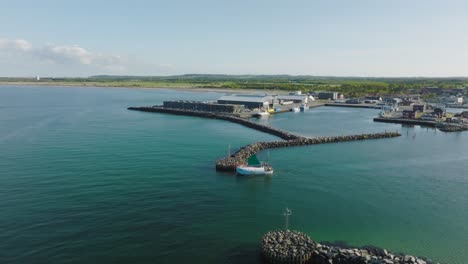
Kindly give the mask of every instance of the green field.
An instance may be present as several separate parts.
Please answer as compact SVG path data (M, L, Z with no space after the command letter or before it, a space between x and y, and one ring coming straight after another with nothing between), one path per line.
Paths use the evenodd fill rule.
M73 85L88 86L111 87L135 87L148 88L155 87L178 88L202 88L225 89L256 89L293 91L300 90L304 92L324 90L331 90L343 93L348 96L358 96L366 94L378 94L382 95L393 94L417 93L421 88L428 87L437 87L446 89L451 88L459 88L468 86L468 78L464 77L454 78L370 78L348 77L328 77L306 76L274 75L219 75L191 74L189 75L165 76L109 76L105 75L93 76L86 78L43 78L39 81L29 78L0 78L0 82L5 83L28 83L54 85Z

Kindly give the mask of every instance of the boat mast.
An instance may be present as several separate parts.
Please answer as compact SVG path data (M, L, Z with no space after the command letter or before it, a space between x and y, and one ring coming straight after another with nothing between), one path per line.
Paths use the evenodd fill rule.
M285 219L285 230L288 231L289 231L289 216L292 215L292 210L291 210L288 208L286 208L284 213Z

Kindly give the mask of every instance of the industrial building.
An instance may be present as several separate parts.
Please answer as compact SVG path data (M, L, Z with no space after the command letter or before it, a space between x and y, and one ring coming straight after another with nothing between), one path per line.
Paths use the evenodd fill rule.
M163 108L179 109L197 111L212 112L235 113L241 113L245 109L243 105L233 104L220 104L208 102L192 101L178 100L180 101L163 101Z
M225 95L227 96L223 96L217 100L218 104L225 104L242 105L246 108L254 109L255 108L264 108L266 109L274 107L272 105L278 103L274 96L266 95Z
M338 92L334 92L322 91L323 92L318 92L318 98L322 100L337 100L338 96Z
M278 95L277 98L280 104L285 103L283 102L301 103L308 103L308 95Z

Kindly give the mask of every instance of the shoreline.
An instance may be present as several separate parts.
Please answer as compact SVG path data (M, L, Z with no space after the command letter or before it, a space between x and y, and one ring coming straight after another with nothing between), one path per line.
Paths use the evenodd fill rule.
M224 93L239 94L262 93L288 94L290 91L279 90L275 90L267 89L269 90L259 89L243 89L217 88L212 88L193 86L152 86L133 86L105 85L101 85L94 83L87 84L71 83L65 83L43 82L0 82L0 86L30 86L45 87L47 86L60 88L59 87L65 88L69 87L88 88L114 88L137 89L158 89L173 90L182 91L205 92L213 92Z

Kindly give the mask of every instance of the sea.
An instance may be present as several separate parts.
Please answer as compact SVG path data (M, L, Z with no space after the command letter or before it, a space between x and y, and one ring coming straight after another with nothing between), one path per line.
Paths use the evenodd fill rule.
M468 132L446 133L430 128L372 122L380 111L371 109L325 107L313 108L306 112L279 114L255 121L308 137L344 135L398 130L403 136L396 138L275 149L257 154L260 160L268 160L276 170L272 177L244 177L215 171L215 160L251 142L280 140L273 136L225 121L126 110L130 106L159 105L165 100L215 100L225 93L162 89L19 86L0 85L0 263L40 263L55 264L78 263L260 263L260 239L267 231L285 228L284 209L292 209L288 228L304 232L317 241L357 247L370 245L417 256L423 256L442 263L467 264L468 255Z

